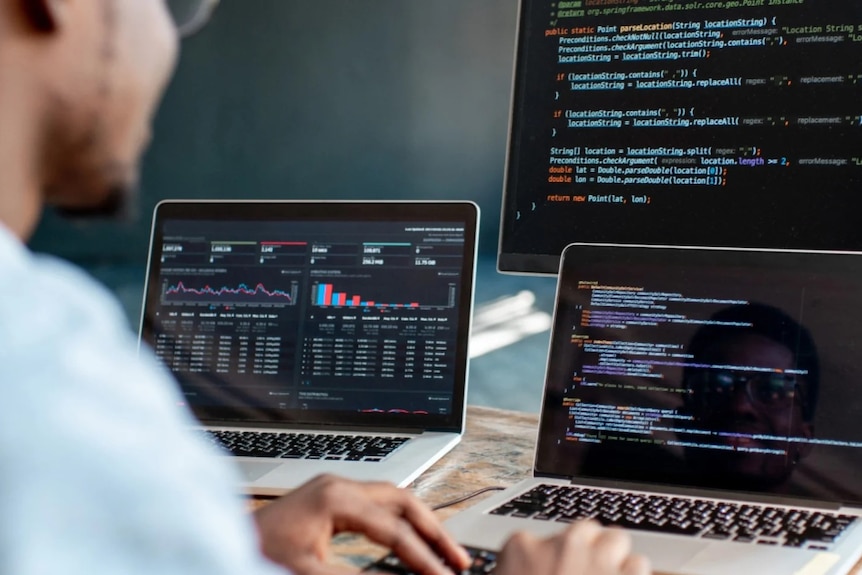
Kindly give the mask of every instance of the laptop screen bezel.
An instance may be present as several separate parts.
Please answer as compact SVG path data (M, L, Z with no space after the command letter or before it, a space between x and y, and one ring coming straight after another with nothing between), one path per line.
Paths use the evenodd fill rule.
M348 429L463 432L466 407L467 380L469 368L468 346L473 306L479 215L479 207L471 201L409 201L241 200L166 200L159 203L154 209L139 334L141 345L151 345L153 340L152 312L159 300L160 253L165 222L178 220L287 222L294 221L313 221L388 222L394 221L450 223L464 228L464 250L461 269L461 287L457 304L459 309L451 409L448 414L378 413L363 413L346 410L287 410L254 408L252 417L249 410L191 405L192 412L202 424L242 426Z

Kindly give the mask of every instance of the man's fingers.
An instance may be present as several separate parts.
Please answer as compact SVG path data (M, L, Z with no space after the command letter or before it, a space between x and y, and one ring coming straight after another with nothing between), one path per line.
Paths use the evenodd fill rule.
M348 531L362 533L372 540L389 548L414 570L431 575L451 575L453 570L460 571L469 565L470 559L465 550L448 535L433 512L408 491L384 482L360 482L341 480L328 475L315 480L311 488L316 494L317 501L314 507L325 512L331 518L333 533Z
M444 559L458 569L466 569L472 561L465 549L459 544L446 532L437 518L430 509L411 495L405 503L403 509L404 516L414 527L423 539L429 543Z
M542 562L546 560L541 553L537 553L538 539L525 532L517 532L507 540L497 558L497 572L501 572L505 575L514 574L545 573L540 564L536 564L537 560Z
M458 570L466 568L470 563L470 558L466 551L445 531L437 518L431 510L408 491L393 486L387 483L370 483L365 486L366 492L373 501L389 510L397 516L403 517L421 541L435 550L435 554ZM392 547L395 552L399 551Z
M452 575L452 569L445 566L439 556L417 532L408 520L395 514L372 501L353 509L342 516L348 523L347 529L365 534L369 539L389 548L405 563L415 570L423 573L439 575Z
M649 575L649 564L643 557L631 555L631 540L629 534L620 529L604 528L596 521L589 520L575 523L559 534L541 539L522 533L512 536L503 548L498 558L497 571L502 575L522 575L526 573L549 575Z
M305 575L355 575L357 569L344 566L332 565L320 561L314 560L307 563L302 563L295 567Z
M641 555L630 555L623 563L620 570L623 575L649 575L651 572L651 565L648 559Z
M587 545L592 545L595 540L603 534L604 529L598 521L587 519L583 519L572 524L567 531L567 535L583 541Z
M552 545L554 550L553 555L557 573L573 573L587 575L601 575L597 573L588 573L587 569L591 566L596 566L591 547L603 532L600 525L593 521L580 521L573 524L564 531L556 536L545 539L546 543Z
M573 560L579 569L592 575L599 575L607 573L626 575L649 575L651 567L648 561L642 556L632 554L632 541L630 535L620 528L613 527L607 528L603 527L596 521L589 520L574 524L564 536L570 543L570 551L579 555ZM573 559L570 555L569 560Z
M598 567L610 573L614 573L618 571L631 552L631 538L624 532L621 529L615 528L604 529L594 540L593 545L593 552L595 556Z

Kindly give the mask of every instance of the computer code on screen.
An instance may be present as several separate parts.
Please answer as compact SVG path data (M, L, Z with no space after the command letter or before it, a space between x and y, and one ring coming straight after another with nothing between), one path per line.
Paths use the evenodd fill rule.
M522 0L500 249L500 269L514 271L555 272L560 252L570 241L827 249L860 249L859 192L862 170L862 4L837 0Z
M858 390L859 355L855 351L859 337L858 297L862 259L855 253L577 246L566 251L548 365L537 464L539 471L553 475L575 475L710 487L793 493L803 496L862 498L856 477L862 468L862 434L857 423L861 405ZM828 487L823 477L836 479Z

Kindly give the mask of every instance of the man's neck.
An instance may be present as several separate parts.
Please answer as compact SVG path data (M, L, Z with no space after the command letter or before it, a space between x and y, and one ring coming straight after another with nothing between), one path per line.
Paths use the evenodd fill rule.
M40 147L39 137L40 126L36 120L38 103L31 98L27 76L23 71L19 73L20 56L16 58L6 50L0 49L0 193L0 222L24 242L31 236L40 218L43 203L38 173L39 159L35 156Z

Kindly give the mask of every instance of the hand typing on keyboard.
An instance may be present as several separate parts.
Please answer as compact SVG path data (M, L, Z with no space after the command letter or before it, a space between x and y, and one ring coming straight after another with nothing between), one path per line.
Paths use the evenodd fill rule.
M412 569L426 575L451 575L454 570L461 571L471 563L466 551L447 534L433 512L409 491L388 483L376 482L365 483L341 479L331 476L320 476L255 512L262 551L268 558L288 568L296 575L316 575L332 572L332 567L326 564L332 535L345 531L361 533L392 550Z
M545 539L538 539L523 533L514 535L499 553L488 550L468 548L471 561L468 567L459 573L465 575L648 575L650 571L649 562L643 557L631 553L630 537L620 529L604 529L595 521L579 521L561 534ZM394 555L388 555L367 569L368 574L417 575L421 572L412 570Z
M499 554L495 575L517 575L527 573L534 575L646 575L650 573L649 562L642 556L631 553L631 537L622 530L603 528L595 521L582 521L574 524L561 534L545 539L539 539L524 533L517 534L510 539Z
M332 572L326 561L332 536L345 531L361 533L392 550L394 555L372 566L370 573L449 575L453 573L511 575L647 575L650 567L644 558L631 554L630 537L621 530L607 529L592 521L574 523L561 534L541 540L525 534L514 535L498 554L488 550L471 550L470 555L446 533L434 513L409 491L383 482L357 482L326 475L319 477L258 510L255 514L262 552L271 560L285 566L296 575L316 575Z

